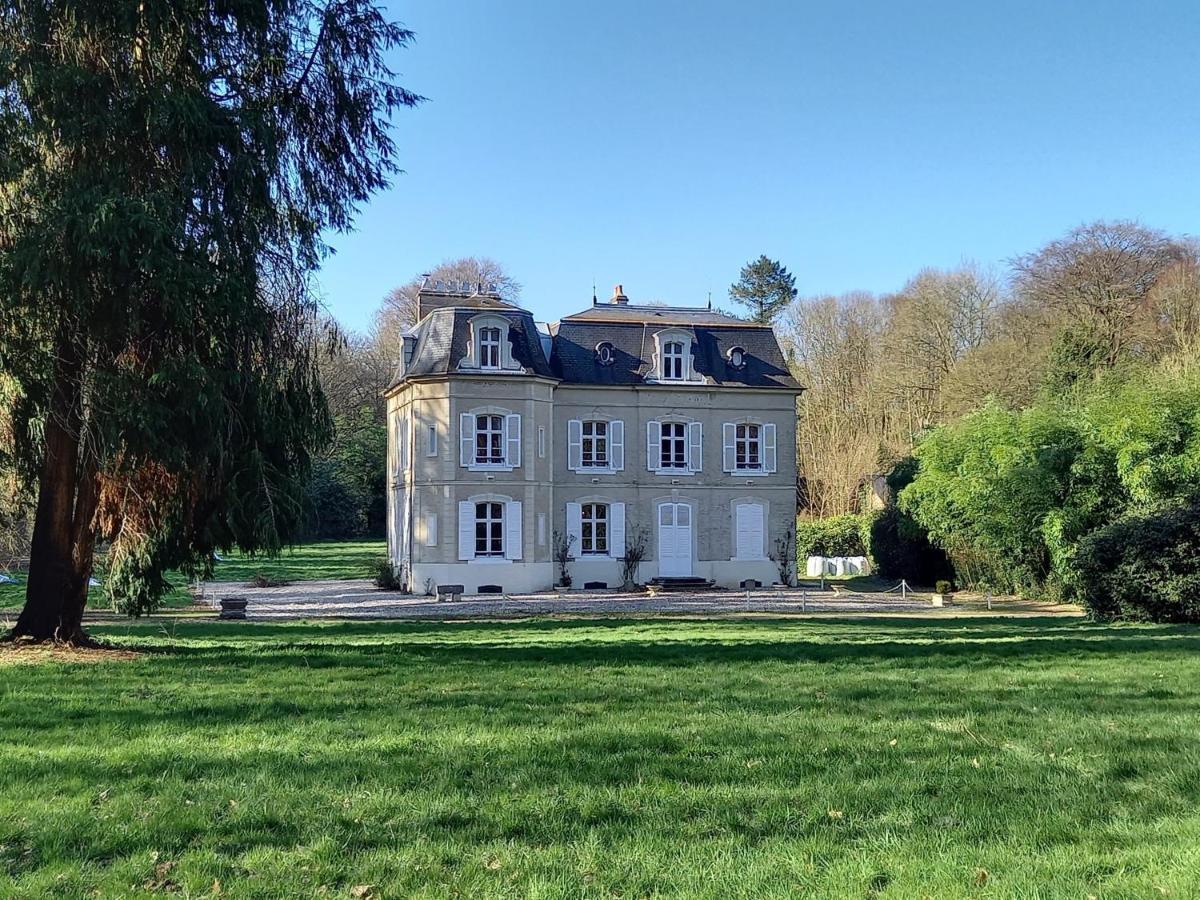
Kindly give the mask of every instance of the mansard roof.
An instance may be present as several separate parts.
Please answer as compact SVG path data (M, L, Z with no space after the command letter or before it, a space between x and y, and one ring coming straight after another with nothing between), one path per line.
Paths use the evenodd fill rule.
M405 335L407 363L401 366L391 388L408 378L458 374L460 362L468 355L472 320L485 313L508 320L512 356L529 374L557 379L570 385L642 385L653 372L657 333L668 329L692 336L693 369L704 381L688 382L692 386L718 386L801 390L799 383L792 377L772 329L706 309L603 303L566 317L550 327L549 358L530 312L491 297L457 297L423 302L424 318ZM596 350L601 343L612 344L612 363L602 365ZM729 351L736 347L742 349L745 363L739 368L729 364Z
M693 367L708 385L799 390L801 385L793 378L770 326L760 326L725 314L704 309L603 304L565 318L552 328L553 339L550 363L554 376L569 384L606 385L644 384L654 365L655 334L668 329L690 333L693 338ZM602 342L613 346L613 362L607 365L601 363L596 350ZM728 354L736 346L744 352L744 366L736 368L729 363Z
M460 362L468 354L471 331L470 321L482 315L491 315L508 320L513 359L526 369L527 373L547 377L553 377L541 344L536 325L530 312L509 305L484 307L472 305L434 308L412 329L409 339L415 338L415 345L410 358L392 385L408 377L446 375L456 373Z

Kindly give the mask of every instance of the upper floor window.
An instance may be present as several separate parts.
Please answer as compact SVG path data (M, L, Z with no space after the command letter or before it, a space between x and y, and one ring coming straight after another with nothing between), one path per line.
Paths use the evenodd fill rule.
M687 468L687 426L683 423L662 423L661 430L659 468Z
M480 464L503 464L505 460L504 447L504 417L497 415L480 415L476 417L475 440L475 463Z
M726 422L723 426L723 471L737 475L767 475L775 472L777 466L776 427L775 423L763 423L744 420L736 423Z
M668 341L663 344L662 365L662 378L672 380L682 380L684 376L684 344L679 341Z
M570 471L592 474L606 474L624 470L624 423L620 420L595 419L591 420L572 419L567 422L567 466Z
M649 471L674 474L693 474L702 471L703 426L701 422L651 421L647 423L647 467Z
M460 465L468 469L489 468L513 469L521 466L521 428L520 415L509 413L505 410L488 407L460 414Z
M481 368L500 368L501 362L501 332L499 327L488 326L479 329L479 363Z
M583 421L582 428L581 466L586 467L605 467L609 466L608 441L608 423L601 421Z
M608 505L601 503L586 503L581 506L581 532L580 551L582 555L608 555L609 549L608 516Z
M598 344L596 348L596 358L600 365L605 366L609 366L613 364L615 360L613 345L609 342L605 341Z
M740 347L736 346L728 350L727 359L731 368L736 369L742 369L745 365L745 351Z
M756 424L737 424L735 430L735 470L758 470L762 468L762 450L761 427Z

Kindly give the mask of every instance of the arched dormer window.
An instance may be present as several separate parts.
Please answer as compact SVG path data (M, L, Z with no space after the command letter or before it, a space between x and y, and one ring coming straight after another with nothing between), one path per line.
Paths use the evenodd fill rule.
M470 329L466 355L459 361L458 371L475 371L492 373L524 371L520 363L514 359L510 337L511 324L507 317L493 313L485 313L471 318L469 324Z
M654 334L655 348L651 369L646 376L646 381L665 383L690 382L704 382L704 377L695 370L693 363L694 336L689 330L681 328L668 328Z

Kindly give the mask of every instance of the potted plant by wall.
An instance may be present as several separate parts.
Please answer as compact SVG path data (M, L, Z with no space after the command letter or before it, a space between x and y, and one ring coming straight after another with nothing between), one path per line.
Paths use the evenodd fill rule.
M938 580L935 584L935 590L931 598L933 606L940 607L951 603L952 599L952 585L950 581L946 580Z
M640 565L644 561L648 548L648 531L643 527L628 528L625 552L622 562L623 591L634 591L637 586L636 580Z
M571 553L571 549L576 540L576 536L563 534L555 530L552 536L552 543L553 557L558 567L559 575L555 589L561 592L570 588L573 580L569 570L569 563L573 561L574 557Z

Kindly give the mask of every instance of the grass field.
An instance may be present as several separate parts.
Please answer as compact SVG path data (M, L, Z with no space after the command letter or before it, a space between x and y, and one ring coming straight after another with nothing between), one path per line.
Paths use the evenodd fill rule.
M1108 627L1058 620L693 621L358 624L151 623L95 630L141 653L133 661L12 663L0 671L0 897L125 896L171 891L244 897L347 896L726 897L1187 897L1200 895L1200 629L1178 627Z
M365 578L373 574L372 562L386 555L386 541L359 540L355 541L310 543L290 548L274 558L261 556L251 557L235 551L214 567L214 579L229 581L247 581L261 573L275 580L292 581L332 578ZM168 609L186 607L194 602L187 588L188 581L181 573L174 572L167 574L173 588L164 598L163 607ZM0 608L19 608L24 602L24 583L15 585L0 585ZM103 608L105 601L103 591L93 588L88 603L92 608ZM25 573L19 573L19 577L24 581Z

